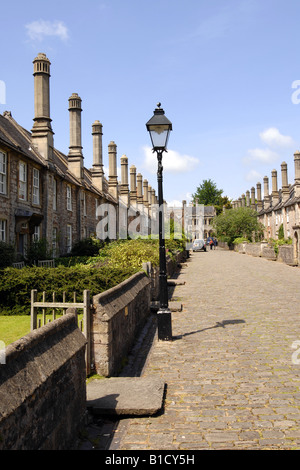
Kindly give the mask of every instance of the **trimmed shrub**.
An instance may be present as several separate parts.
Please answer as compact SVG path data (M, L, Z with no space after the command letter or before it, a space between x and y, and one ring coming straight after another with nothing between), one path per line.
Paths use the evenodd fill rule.
M90 237L79 241L73 245L71 252L71 256L94 256L99 254L99 250L104 246L104 242L101 240L94 238Z
M12 265L16 258L16 255L14 246L9 244L2 241L0 243L0 268L1 268Z
M0 298L0 306L2 313L9 314L30 314L31 289L36 289L41 296L44 290L48 295L55 291L57 299L62 299L63 292L66 292L66 301L72 301L73 292L76 292L78 301L82 301L82 294L85 289L90 290L91 296L95 295L108 289L118 284L126 279L136 272L131 266L122 269L109 267L104 267L99 270L92 267L81 265L77 265L73 267L68 267L60 266L56 268L26 267L20 270L13 268L6 268L1 271Z

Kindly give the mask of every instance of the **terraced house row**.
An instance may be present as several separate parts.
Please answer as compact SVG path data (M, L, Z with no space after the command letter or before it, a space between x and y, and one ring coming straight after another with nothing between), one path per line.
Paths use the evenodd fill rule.
M292 184L288 182L288 167L286 162L282 162L281 167L281 188L279 188L277 171L275 168L271 173L271 189L269 186L269 179L266 175L263 180L264 193L262 198L262 190L260 181L256 186L256 194L253 186L250 193L249 189L239 198L233 202L233 208L246 206L251 207L256 210L259 221L264 225L264 236L266 240L273 239L278 239L278 232L281 224L284 232L284 238L292 238L294 249L294 257L300 266L300 252L299 248L300 234L300 151L294 152L294 181Z
M24 256L27 246L33 241L45 237L52 248L53 256L61 255L69 252L73 244L79 240L96 234L96 228L101 216L97 215L97 208L101 205L108 204L119 214L121 208L135 207L147 217L151 217L151 210L158 202L155 192L133 165L128 170L128 158L124 155L120 158L121 168L121 182L117 179L117 145L112 141L108 146L109 174L105 176L103 168L102 134L102 124L97 120L90 126L93 142L93 164L91 169L85 168L81 137L81 98L74 92L68 100L70 128L70 142L68 156L55 148L50 113L50 62L44 53L39 53L33 62L34 68L34 117L31 131L26 130L16 122L9 110L0 115L0 241L14 243L19 254ZM123 220L118 215L110 224L115 224L113 232L119 234ZM130 171L130 185L128 173Z

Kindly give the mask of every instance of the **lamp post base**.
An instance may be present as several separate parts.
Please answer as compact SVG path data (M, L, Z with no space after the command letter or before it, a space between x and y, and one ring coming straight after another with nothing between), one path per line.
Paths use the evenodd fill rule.
M172 330L171 311L167 308L160 308L157 313L158 331L158 340L168 341L172 341Z

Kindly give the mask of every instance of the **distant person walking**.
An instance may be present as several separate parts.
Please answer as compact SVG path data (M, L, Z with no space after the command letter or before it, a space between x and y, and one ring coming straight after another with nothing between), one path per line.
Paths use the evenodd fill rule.
M209 243L210 245L210 246L211 251L214 244L213 239L211 238Z

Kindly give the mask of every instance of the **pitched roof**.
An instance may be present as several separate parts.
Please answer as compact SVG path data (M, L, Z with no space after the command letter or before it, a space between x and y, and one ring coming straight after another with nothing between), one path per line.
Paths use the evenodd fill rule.
M12 149L20 153L36 162L43 166L46 166L45 161L43 158L35 148L31 147L31 134L16 122L13 118L10 112L6 111L3 115L0 115L0 142Z
M2 116L0 113L0 142L37 163L47 168L47 163L38 150L31 145L31 133L17 123L12 116L10 112L6 111ZM100 191L92 184L92 174L88 169L84 168L84 178L82 182L68 170L68 160L67 156L55 148L53 150L53 162L55 170L59 176L63 178L70 183L78 186L82 186L91 191L114 203L118 203L116 199L106 191Z

